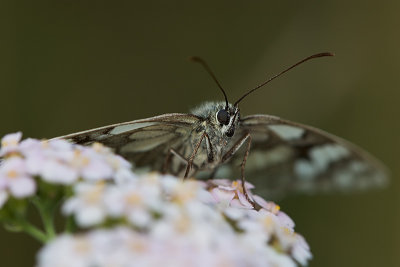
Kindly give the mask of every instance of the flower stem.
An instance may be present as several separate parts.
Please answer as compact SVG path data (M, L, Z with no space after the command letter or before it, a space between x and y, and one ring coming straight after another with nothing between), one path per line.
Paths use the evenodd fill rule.
M46 235L47 240L45 241L48 241L52 239L56 236L56 234L53 221L54 209L54 204L52 203L44 203L38 199L37 198L32 200L33 203L37 209L40 215L44 228Z
M28 222L23 219L22 219L18 221L18 226L20 226L22 230L23 231L30 235L37 240L43 243L45 243L48 241L49 241L48 235L47 235L35 226Z
M76 228L76 226L74 222L74 220L72 216L69 216L67 219L67 221L65 227L65 232L70 233L71 233L75 232Z

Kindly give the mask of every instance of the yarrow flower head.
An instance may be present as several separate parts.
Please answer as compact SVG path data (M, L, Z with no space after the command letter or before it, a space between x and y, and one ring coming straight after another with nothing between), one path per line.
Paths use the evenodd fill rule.
M255 245L251 240L245 240L241 235L229 235L214 233L215 237L210 240L210 234L203 238L200 234L206 233L198 233L194 241L195 232L187 238L177 236L168 240L159 235L149 235L138 232L128 227L117 227L109 229L97 229L84 234L74 235L62 235L44 247L38 255L38 267L69 266L144 266L230 266L234 267L249 266L276 266L293 267L297 264L287 255L277 253L268 246L260 247L259 244Z
M83 240L88 244L90 253L84 259L95 259L97 254L106 253L95 249L101 249L93 243L92 236L107 235L122 231L133 239L117 243L127 248L120 248L120 251L129 251L125 257L127 263L133 260L147 266L158 263L192 266L296 266L296 262L305 265L311 257L307 244L299 234L295 233L293 221L272 202L262 201L260 197L250 193L252 197L260 203L260 211L232 200L236 197L239 202L239 180L229 187L227 180L204 182L192 180L183 181L173 176L153 173L135 177L129 181L113 184L82 182L75 185L74 195L64 203L63 210L65 215L72 215L79 227L86 229L93 227L112 227L105 231L90 231L86 234L77 236L64 236L49 245L42 251L40 259L51 258L51 262L61 255L53 254L55 247L64 246L68 239L68 246L75 246ZM235 196L229 196L229 204L221 197L226 191L234 191ZM74 257L74 250L66 247L63 258ZM141 248L139 255L135 254L132 248ZM90 261L93 265L106 266L106 264ZM51 266L44 264L38 266Z
M17 198L23 198L35 195L39 179L51 184L71 185L81 179L94 181L103 180L107 180L125 176L133 176L130 172L131 164L121 157L115 154L108 148L98 143L88 147L73 144L65 140L48 140L42 141L34 139L28 139L21 141L21 132L4 136L1 141L2 146L0 150L0 154L3 158L0 167L0 189L1 195L11 196Z
M291 266L306 265L312 256L307 243L294 229L295 224L288 215L281 211L279 206L252 193L253 185L246 183L244 189L241 181L219 180L201 181L151 173L139 175L132 172L130 163L101 144L95 143L87 147L78 145L59 139L41 141L34 139L21 140L22 133L5 135L1 141L0 155L2 159L0 163L0 221L12 223L46 244L38 255L37 267L70 266L220 266ZM31 203L39 209L45 228L42 232L24 219L27 203ZM63 215L67 217L66 232L57 236L51 222L55 211L60 206Z

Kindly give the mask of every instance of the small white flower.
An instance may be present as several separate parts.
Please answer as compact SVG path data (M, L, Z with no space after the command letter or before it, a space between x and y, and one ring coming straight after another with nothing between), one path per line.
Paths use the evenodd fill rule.
M18 151L18 146L22 136L22 134L21 132L17 132L17 133L8 134L4 136L1 140L1 143L0 156L3 156L9 153Z
M200 192L204 192L205 184L200 181L190 179L184 180L168 175L161 178L161 185L166 196L172 200L170 201L180 204L188 203L193 200L198 201L200 197L204 198L206 196Z
M63 213L67 215L74 214L76 218L78 224L82 227L87 227L102 223L106 216L106 208L104 204L103 198L103 194L106 188L105 183L99 182L95 184L86 182L85 183L81 182L75 186L76 197L73 197L67 200L63 206Z
M133 183L128 183L124 186L116 187L110 187L107 191L103 196L105 205L107 209L108 214L112 217L126 217L129 222L138 227L143 227L148 226L152 219L151 212L151 206L160 206L156 204L150 205L149 206L149 202L156 202L160 198L155 194L153 194L145 188L136 182L131 182Z
M82 178L93 181L106 179L110 179L113 173L113 169L106 161L103 154L98 154L95 150L82 147L77 147L74 152L74 155L70 162L69 162L73 168L77 170Z
M41 167L40 174L44 181L51 183L68 185L73 183L78 180L79 176L79 172L75 169L60 161L51 159L46 159L43 163Z
M310 251L310 247L309 246L305 240L302 235L297 234L296 236L296 240L292 248L291 254L294 259L302 265L306 265L311 258L312 260L312 255Z
M77 267L84 267L91 266L93 254L94 254L93 246L87 238L76 236L78 237L74 237L69 235L61 235L56 239L48 244L38 255L39 266L58 267L68 267L72 266Z
M27 139L21 141L19 145L19 149L23 155L26 155L33 152L34 153L37 151L39 151L41 147L42 141L35 139L31 138L27 138Z
M26 171L24 160L19 157L12 157L2 162L0 170L0 185L4 191L6 188L10 193L11 195L17 198L21 198L33 195L36 190L36 185L34 181Z
M114 176L114 180L118 185L118 183L121 184L128 182L132 180L137 179L137 175L134 174L130 169L131 168L120 168L119 170L118 168Z

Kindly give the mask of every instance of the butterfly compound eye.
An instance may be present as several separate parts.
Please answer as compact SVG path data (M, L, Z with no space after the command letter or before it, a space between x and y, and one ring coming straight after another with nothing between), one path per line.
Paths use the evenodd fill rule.
M226 125L228 125L230 120L230 117L228 113L225 109L222 109L218 111L217 115L217 119L219 123Z

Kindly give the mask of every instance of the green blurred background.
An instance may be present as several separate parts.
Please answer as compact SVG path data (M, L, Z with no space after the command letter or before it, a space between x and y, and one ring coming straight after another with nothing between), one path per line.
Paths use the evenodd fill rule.
M388 165L392 172L392 183L388 189L360 194L340 195L292 196L280 202L282 207L297 223L296 230L305 236L315 257L309 266L400 266L399 193L400 108L399 104L400 34L400 1L317 1L70 1L30 1L0 2L0 40L1 136L10 132L23 131L25 137L48 138L94 127L172 112L185 112L206 100L221 100L222 96L214 83L200 66L187 61L188 56L199 55L205 58L215 71L231 100L238 98L243 92L300 59L316 52L333 51L337 57L316 60L297 68L246 99L241 105L242 114L267 113L318 127L345 138L368 150ZM0 250L1 266L32 266L39 246L35 241L21 234L12 234L0 229Z

